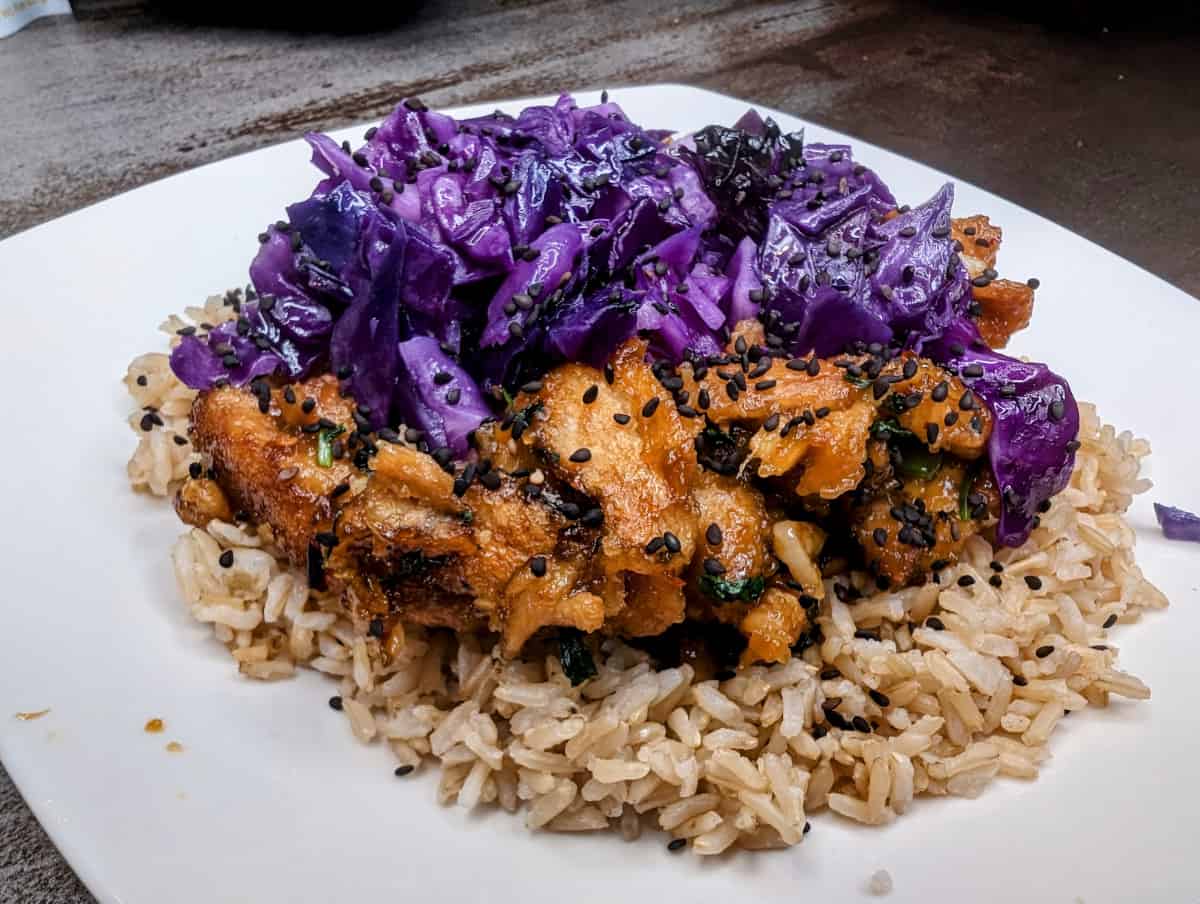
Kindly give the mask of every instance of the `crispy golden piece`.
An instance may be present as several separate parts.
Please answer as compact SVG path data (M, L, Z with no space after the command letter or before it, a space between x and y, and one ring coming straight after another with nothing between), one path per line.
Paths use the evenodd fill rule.
M301 431L304 426L318 424L322 419L352 431L351 404L339 394L336 378L321 376L293 387L295 402L288 402L282 390L272 390L266 412L261 411L258 397L242 389L222 388L200 394L192 410L192 440L197 449L210 455L219 481L236 510L247 511L254 520L268 523L274 529L278 543L295 564L303 565L316 532L330 528L334 508L329 495L352 475L353 467L345 460L334 461L329 468L317 464L317 436Z
M227 498L217 481L202 477L185 481L177 493L174 502L175 509L181 520L188 524L203 528L214 519L229 522L234 521L234 515Z
M911 377L893 385L893 391L899 391L917 404L905 406L904 411L895 415L898 424L913 433L933 452L946 451L962 459L973 460L985 453L992 426L992 414L986 407L972 397L964 403L968 389L962 380L930 361L906 354L884 367L884 374L903 374L917 368Z
M798 599L794 594L773 587L767 589L758 603L742 619L738 626L749 642L741 657L741 665L749 665L755 662L784 662L790 658L790 648L809 626L806 614Z
M967 466L956 461L943 464L934 477L927 479L908 478L858 506L853 514L853 531L872 570L898 585L922 579L932 571L935 564L955 562L967 540L979 531L988 518L997 515L999 501L990 472L985 469L967 470ZM969 517L963 520L960 509L965 500ZM971 483L963 494L963 483L969 472Z
M743 324L727 361L699 374L689 363L674 371L650 368L644 343L633 339L617 350L605 372L576 362L559 366L516 398L506 418L477 431L473 461L451 465L401 441L365 440L354 432L354 411L330 376L288 388L214 391L202 394L193 409L193 441L212 458L217 480L189 480L176 499L181 517L198 524L240 508L269 525L293 563L320 567L328 589L339 594L355 624L394 651L403 645L403 623L497 632L509 657L544 629L568 628L628 637L655 636L686 619L736 626L748 641L742 661L782 661L810 623L800 595L821 597L825 530L807 519L836 510L847 516L872 568L898 582L918 578L939 558L952 558L996 504L986 476L969 489L975 520L958 523L959 491L967 461L983 454L992 425L989 413L971 400L963 383L935 364L904 354L787 362L751 349L762 328ZM901 443L919 444L942 468L931 481L901 480L893 471ZM317 462L317 432L345 428L347 445L329 462ZM731 459L701 467L697 453L709 441L721 443ZM874 439L882 420L898 441ZM906 506L918 515L898 522L894 513ZM762 487L776 490L770 508Z
M741 480L704 471L697 480L693 490L700 528L697 546L690 570L692 586L698 586L700 576L715 569L714 565L705 566L710 560L722 569L719 574L726 579L737 580L766 574L772 566L769 538L770 524L763 496L760 492Z
M600 505L604 515L601 555L606 572L677 575L690 559L695 546L696 519L687 484L696 463L684 468L679 460L691 452L691 434L671 405L663 404L659 395L648 395L654 380L644 362L631 362L623 349L616 356L622 378L609 385L600 371L582 364L564 364L547 375L540 390L517 398L516 409L539 406L519 441L533 451L545 470ZM656 537L661 541L651 553L646 548ZM668 534L675 539L663 543Z
M523 643L531 617L517 599L524 590L513 584L515 576L528 572L535 555L553 561L567 520L548 506L527 498L513 479L504 477L493 491L475 483L460 497L454 495L454 478L423 453L403 445L383 445L373 460L375 470L363 491L346 504L338 521L338 544L331 554L326 574L364 608L375 614L397 613L406 619L423 594L448 595L467 604L454 610L452 627L468 618L478 624L490 613L494 628L510 636L525 634L515 647ZM509 614L517 612L521 623L509 624ZM435 623L430 615L423 623Z
M962 244L961 258L972 280L991 279L984 285L972 284L972 296L982 310L977 322L982 337L992 348L1004 348L1012 334L1028 326L1032 313L1034 291L1029 285L995 277L996 260L1002 237L1002 229L993 225L985 215L951 220L952 236Z

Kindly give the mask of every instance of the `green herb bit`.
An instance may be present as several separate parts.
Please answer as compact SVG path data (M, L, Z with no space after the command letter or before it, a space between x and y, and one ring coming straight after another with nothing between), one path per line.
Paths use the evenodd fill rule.
M700 588L707 596L719 602L733 602L737 601L754 602L761 596L765 588L765 579L761 576L756 576L734 579L705 574L700 577L699 583Z
M937 474L942 464L942 454L930 452L926 447L917 443L905 443L897 448L898 455L897 468L904 476L928 480Z
M889 418L875 420L871 427L871 436L876 439L887 440L895 438L916 438L913 432L901 426L895 419Z
M971 488L974 482L975 474L973 469L968 468L965 473L959 488L959 516L961 521L968 521L972 520L970 511L969 498L971 492Z
M333 441L345 431L345 426L339 426L335 428L326 428L319 431L317 437L317 464L321 467L328 468L333 466Z

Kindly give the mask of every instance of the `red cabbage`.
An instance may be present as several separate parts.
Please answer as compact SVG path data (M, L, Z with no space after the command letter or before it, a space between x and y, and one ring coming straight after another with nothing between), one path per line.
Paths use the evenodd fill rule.
M1154 503L1155 515L1166 539L1200 542L1200 517L1190 512L1174 507Z
M1079 420L1078 407L1067 382L1042 363L1020 361L987 348L973 322L964 318L947 327L943 334L925 345L925 353L956 371L972 392L986 403L994 418L988 448L989 462L1001 494L1002 506L996 538L1004 545L1017 546L1026 540L1044 503L1068 484L1074 463Z
M611 102L581 109L566 95L550 105L456 121L407 99L354 149L317 133L306 136L322 178L309 198L288 207L288 221L268 228L249 270L254 288L234 321L182 339L170 362L182 381L201 389L273 375L297 380L326 368L338 373L372 429L404 423L425 432L425 444L466 456L470 432L493 413L492 398L566 360L602 364L619 344L635 334L646 338L651 354L676 362L722 355L728 329L746 319L761 318L774 354L831 356L872 343L913 349L957 370L996 419L988 456L1004 497L997 537L1007 545L1023 542L1045 500L1067 483L1073 462L1078 413L1067 383L1045 367L998 355L983 344L971 318L971 287L949 233L953 188L947 184L923 205L900 213L888 188L843 145L809 144L751 110L731 128L714 125L672 143L667 131L642 129Z
M430 448L448 447L459 459L467 454L468 436L492 414L477 384L460 364L442 350L435 339L425 336L415 336L397 344L400 378L396 392L396 407L398 415L407 425L424 431Z

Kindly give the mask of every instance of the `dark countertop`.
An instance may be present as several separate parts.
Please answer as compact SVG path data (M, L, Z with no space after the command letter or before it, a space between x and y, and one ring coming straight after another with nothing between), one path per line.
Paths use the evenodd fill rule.
M1104 22L1083 3L1049 4L1070 28L1025 14L1006 17L934 3L702 0L698 2L478 0L389 4L406 12L377 31L338 35L305 31L294 5L251 3L265 23L285 22L290 31L180 21L166 1L153 6L132 0L78 1L76 19L43 20L0 43L0 118L7 138L0 160L0 238L174 172L295 136L304 129L335 127L382 117L400 95L418 94L435 106L575 89L670 81L700 85L804 116L945 169L1049 217L1196 294L1200 290L1200 97L1200 39L1188 13L1167 10L1162 27ZM91 901L49 843L0 768L0 901ZM211 15L238 8L233 2L197 4Z

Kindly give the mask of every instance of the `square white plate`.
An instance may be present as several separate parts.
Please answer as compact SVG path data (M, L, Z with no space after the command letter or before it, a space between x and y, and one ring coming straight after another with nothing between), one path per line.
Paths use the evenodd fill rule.
M821 813L805 843L787 852L701 860L648 838L632 846L610 837L529 834L519 820L499 812L477 815L435 804L432 775L397 781L385 750L360 746L326 705L331 685L312 673L280 685L243 680L208 630L190 621L174 587L167 551L181 528L168 506L129 493L123 468L135 441L122 422L130 404L118 382L134 355L163 347L156 327L166 314L244 282L258 232L316 184L306 146L297 140L175 176L0 242L6 324L0 373L9 390L0 463L0 563L0 756L55 842L99 899L127 904L206 901L522 901L526 904L628 900L840 900L861 897L871 872L886 867L896 881L892 901L1200 900L1194 822L1200 802L1194 770L1200 747L1197 717L1200 548L1161 539L1146 496L1132 510L1143 570L1171 597L1173 608L1115 632L1122 664L1153 687L1153 702L1075 714L1053 737L1051 759L1037 782L1000 781L975 800L922 801L889 828L862 829ZM959 182L956 213L985 212L1005 230L1003 271L1042 278L1034 324L1014 341L1013 352L1048 361L1110 422L1153 440L1151 498L1200 510L1196 473L1199 306L1196 300L1122 259L1011 203ZM683 130L736 120L747 103L690 87L665 85L618 90L612 95L637 122ZM852 141L857 157L877 170L903 202L920 202L951 176L819 127L807 126L809 140ZM151 716L166 720L164 735L142 732ZM17 721L15 712L51 708L37 721ZM767 110L789 131L805 123ZM185 745L181 755L163 751L168 739ZM334 134L357 141L359 127Z

